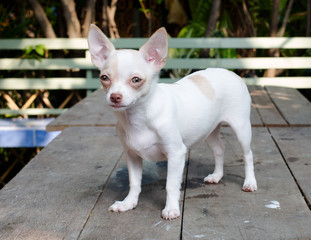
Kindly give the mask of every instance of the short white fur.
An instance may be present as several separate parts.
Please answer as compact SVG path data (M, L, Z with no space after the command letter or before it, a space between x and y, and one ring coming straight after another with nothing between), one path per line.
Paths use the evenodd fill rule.
M250 147L251 139L250 108L251 100L246 86L240 77L228 70L211 68L194 73L173 84L158 84L158 73L164 66L168 48L167 34L164 28L159 29L138 51L130 50L116 50L113 45L97 26L92 25L88 37L89 48L93 63L99 68L103 85L106 92L106 102L114 110L118 119L117 131L123 145L126 156L130 183L130 189L126 198L122 201L116 201L108 210L115 212L123 212L136 207L141 190L142 168L142 160L146 159L154 161L168 160L168 164L166 188L167 194L165 207L162 212L162 218L167 219L173 219L180 216L179 198L183 172L188 148L197 141L204 139L213 151L215 158L215 168L213 173L209 175L203 180L208 183L218 183L223 176L224 148L219 136L221 125L224 122L230 125L236 134L242 149L245 165L245 178L242 190L251 192L258 190L254 172L253 157Z

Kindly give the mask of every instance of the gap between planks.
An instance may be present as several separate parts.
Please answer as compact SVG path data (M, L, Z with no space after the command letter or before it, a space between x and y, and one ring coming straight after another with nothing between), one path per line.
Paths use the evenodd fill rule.
M107 179L104 185L103 186L102 190L98 196L92 208L91 207L90 213L87 218L80 231L78 237L77 235L77 240L79 240L81 235L82 234L84 229L88 222L96 206L104 191L107 187L110 179L117 166L122 158L124 154L124 152L123 151L119 158L116 162Z
M289 127L290 125L289 121L285 118L285 117L281 111L276 103L272 97L270 93L266 87L264 87L265 92L266 90L267 95L272 103L273 103L275 107L278 112L282 117L285 122L286 122ZM272 126L266 126L267 128L270 127L274 127ZM269 130L268 128L269 133L271 134Z
M185 181L183 185L184 191L182 197L183 197L181 213L181 221L180 236L180 240L182 240L183 234L183 225L184 215L185 203L187 187L188 179L188 172L190 160L190 153L191 149L189 149L187 155L187 157L185 167L185 174L184 181Z
M300 192L303 197L303 198L306 203L311 212L311 204L302 188L299 183L299 182L295 176L286 159L286 158L283 153L281 148L278 143L278 142L274 136L273 135L270 128L267 128L267 129L270 134L270 135L276 146L279 151L280 155L281 155L284 162L289 171L297 186Z

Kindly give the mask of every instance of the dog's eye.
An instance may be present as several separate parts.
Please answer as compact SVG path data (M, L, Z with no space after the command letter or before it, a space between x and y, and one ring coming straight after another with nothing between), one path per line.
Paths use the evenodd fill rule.
M133 77L131 80L132 83L138 83L142 81L143 80L138 77Z
M107 75L101 75L100 78L102 81L108 81L109 79Z

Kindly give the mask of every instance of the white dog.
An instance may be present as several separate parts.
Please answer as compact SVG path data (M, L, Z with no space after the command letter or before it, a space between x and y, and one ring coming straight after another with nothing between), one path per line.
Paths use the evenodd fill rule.
M242 79L234 73L224 69L215 69L211 68L193 73L173 84L158 84L158 73L164 66L168 48L167 34L164 28L158 29L139 50L116 50L111 42L96 26L92 24L88 38L89 48L93 64L100 70L100 80L106 92L106 100L109 106L114 110L118 119L117 130L125 151L129 173L130 189L126 198L122 201L116 201L108 210L115 212L123 212L136 207L141 190L142 168L142 159L148 159L154 161L168 160L168 164L166 188L167 194L165 207L162 212L162 218L167 219L173 219L180 216L179 201L181 184L187 149L198 140L205 139L215 155L215 170L203 180L208 183L218 183L223 175L223 167L224 147L219 138L220 127L223 122L229 124L235 132L242 147L245 165L245 179L243 187L243 191L253 191L258 190L254 173L252 152L250 148L251 139L250 106L251 100L246 86Z

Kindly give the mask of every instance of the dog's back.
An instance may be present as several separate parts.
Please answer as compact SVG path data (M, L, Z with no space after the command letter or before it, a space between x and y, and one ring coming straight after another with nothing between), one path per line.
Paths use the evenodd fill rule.
M157 99L162 99L163 102L161 111L176 111L178 122L182 131L183 138L187 146L190 146L201 138L207 137L216 127L221 122L241 121L244 122L250 119L250 106L251 100L246 85L240 77L234 73L225 69L217 68L208 68L208 69L196 72L171 85L165 84L159 84L161 91L162 97L157 97ZM193 132L197 133L194 136Z

